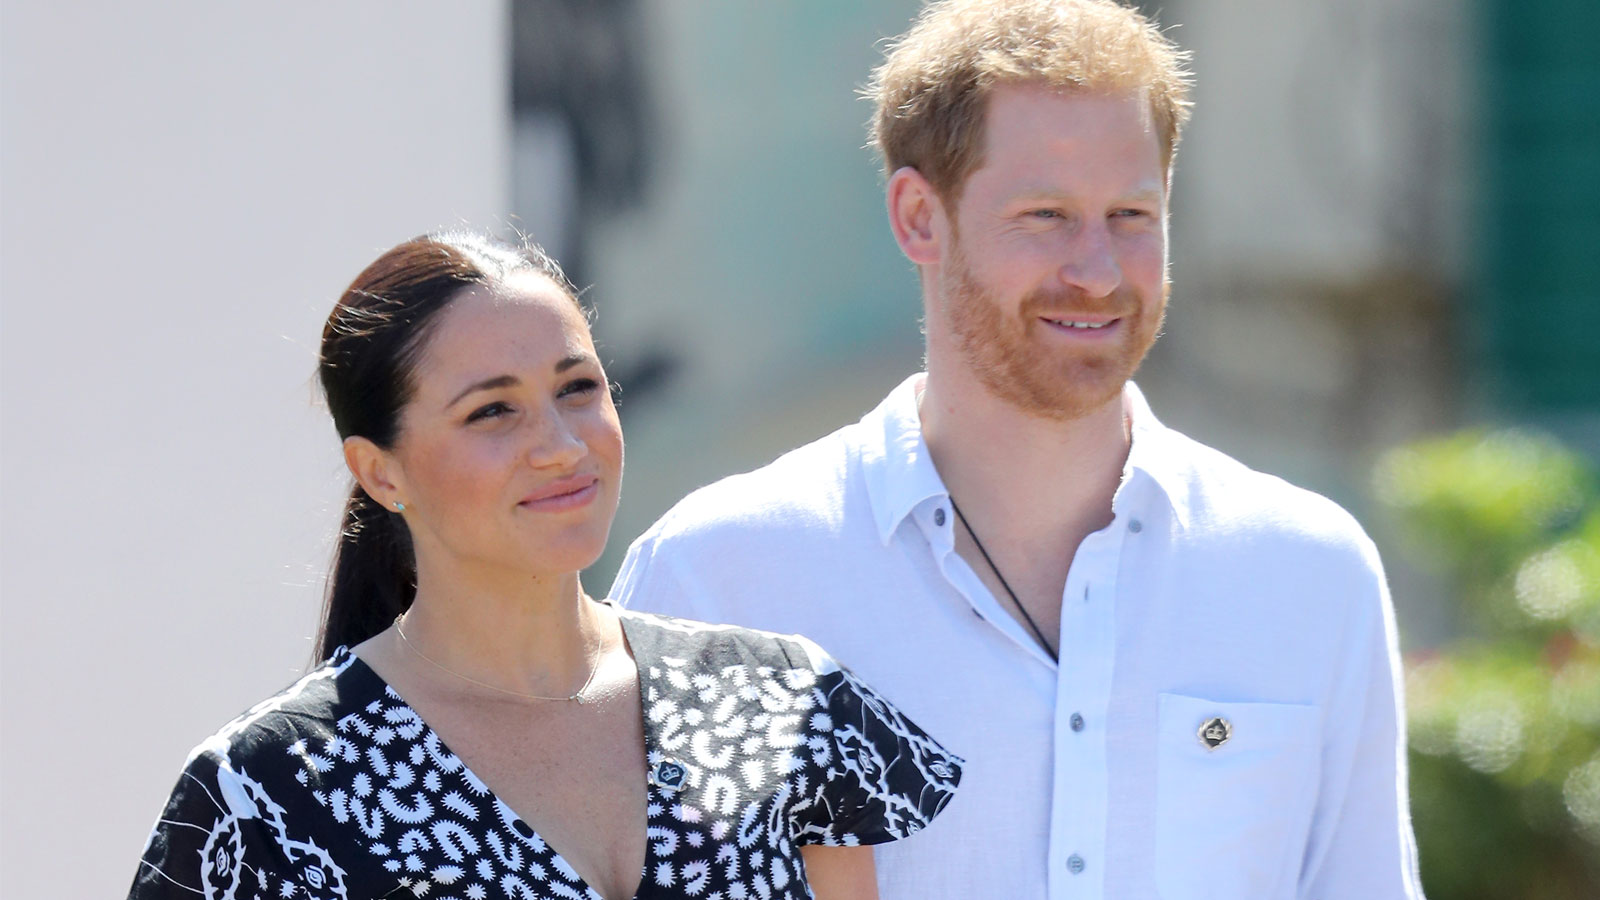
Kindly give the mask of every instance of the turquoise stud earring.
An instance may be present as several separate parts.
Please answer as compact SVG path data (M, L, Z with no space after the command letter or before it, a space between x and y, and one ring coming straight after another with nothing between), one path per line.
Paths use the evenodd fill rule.
M398 502L398 500L395 504L395 512L403 512L405 508L404 502Z

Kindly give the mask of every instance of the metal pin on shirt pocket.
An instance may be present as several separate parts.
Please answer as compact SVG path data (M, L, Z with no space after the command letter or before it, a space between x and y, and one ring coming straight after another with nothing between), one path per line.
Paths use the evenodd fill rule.
M1202 744L1209 750L1215 750L1225 744L1231 739L1233 728L1232 724L1227 719L1220 717L1212 717L1207 719L1202 723L1197 731L1197 736Z

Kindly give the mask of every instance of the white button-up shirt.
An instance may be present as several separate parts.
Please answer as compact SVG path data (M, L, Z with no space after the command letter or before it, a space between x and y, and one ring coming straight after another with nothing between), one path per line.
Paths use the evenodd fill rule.
M950 498L922 439L914 375L861 420L750 473L724 479L683 499L632 545L610 596L631 608L810 636L968 763L957 797L929 830L876 852L884 900L1011 898L1312 898L1322 900L1420 897L1407 805L1396 644L1392 613L1377 553L1357 523L1333 502L1258 472L1159 424L1134 385L1125 390L1134 439L1108 527L1085 538L1073 558L1062 599L1059 665L1054 663L955 551Z

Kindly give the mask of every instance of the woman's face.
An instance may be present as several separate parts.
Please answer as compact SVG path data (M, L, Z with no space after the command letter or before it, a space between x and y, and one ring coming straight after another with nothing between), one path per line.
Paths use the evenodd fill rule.
M591 564L602 552L618 501L623 461L623 440L617 414L585 319L571 298L546 277L529 273L515 276L499 289L473 288L460 293L441 314L412 374L414 395L401 414L399 438L384 456L396 500L405 504L404 515L416 548L420 577L432 559L461 571L492 570L543 575L571 574Z

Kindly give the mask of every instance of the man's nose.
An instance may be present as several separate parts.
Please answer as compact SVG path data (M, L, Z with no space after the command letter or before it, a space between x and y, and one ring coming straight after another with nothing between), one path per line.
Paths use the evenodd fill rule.
M1065 260L1058 271L1064 285L1076 288L1092 298L1108 297L1120 284L1122 279L1121 268L1116 256L1111 234L1104 222L1085 224L1074 235Z

